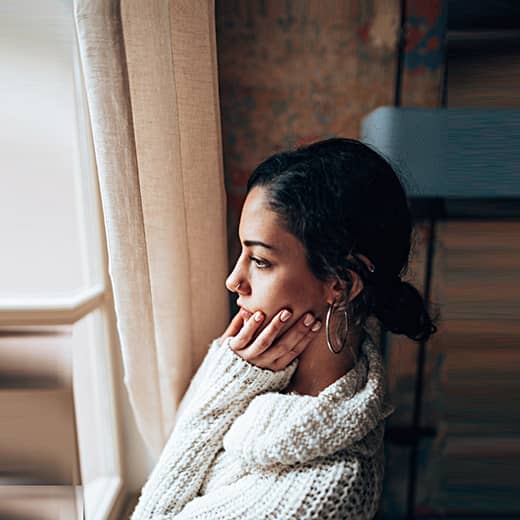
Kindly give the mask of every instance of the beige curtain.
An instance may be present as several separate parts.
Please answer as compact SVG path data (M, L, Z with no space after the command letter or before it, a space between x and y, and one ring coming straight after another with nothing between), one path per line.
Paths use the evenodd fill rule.
M74 11L91 120L109 253L109 271L113 290L126 384L137 425L153 457L158 456L174 423L176 409L195 370L201 362L211 340L222 333L229 318L227 294L224 284L227 273L226 204L223 176L213 0L75 0Z

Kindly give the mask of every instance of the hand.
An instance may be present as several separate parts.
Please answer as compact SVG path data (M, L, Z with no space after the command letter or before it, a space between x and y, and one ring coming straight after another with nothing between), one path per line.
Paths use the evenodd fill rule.
M321 326L321 322L313 317L311 313L306 313L278 338L278 334L285 325L287 320L281 321L283 310L274 316L270 323L265 327L255 339L252 338L264 319L263 313L259 311L246 319L243 311L237 313L221 338L221 345L229 336L234 338L228 342L229 347L243 359L261 368L265 368L276 371L286 368L296 357L300 355L313 339ZM305 325L305 319L308 315L311 319ZM256 322L255 315L260 315L260 320Z
M225 339L231 336L236 336L240 331L247 321L253 314L243 309L241 309L234 317L223 334L219 339L219 344L222 345Z

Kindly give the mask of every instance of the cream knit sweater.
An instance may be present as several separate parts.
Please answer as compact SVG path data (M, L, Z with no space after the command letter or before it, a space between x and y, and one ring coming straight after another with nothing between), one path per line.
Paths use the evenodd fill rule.
M316 396L280 393L288 384L298 364L297 358L283 370L275 372L252 365L229 348L226 341L221 345L217 339L212 342L180 405L175 425L156 465L144 486L131 520L164 519L252 520L325 519L372 519L378 509L384 471L383 447L384 419L395 410L386 400L385 371L381 356L368 336L363 343L357 365Z

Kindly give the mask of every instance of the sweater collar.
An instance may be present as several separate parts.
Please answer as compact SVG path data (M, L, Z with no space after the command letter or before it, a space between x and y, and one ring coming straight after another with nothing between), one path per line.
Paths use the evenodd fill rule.
M373 455L382 445L384 432L384 419L396 410L386 399L386 387L384 362L378 349L368 334L362 344L356 365L347 373L315 396L270 392L256 396L250 403L244 414L236 420L224 439L224 448L240 456L246 464L264 467L280 464L289 465L308 461L340 451L367 456Z

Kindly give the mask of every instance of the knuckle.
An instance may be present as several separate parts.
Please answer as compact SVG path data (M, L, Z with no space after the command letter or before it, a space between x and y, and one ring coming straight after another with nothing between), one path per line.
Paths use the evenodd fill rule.
M258 345L259 349L263 351L267 349L269 347L270 343L266 337L262 337L258 339Z
M285 353L289 354L291 353L293 349L292 345L288 344L284 344L283 347L284 354Z
M295 346L291 353L294 357L298 356L304 349L306 345L302 342L301 342L296 346Z

